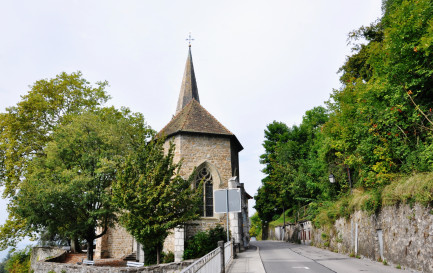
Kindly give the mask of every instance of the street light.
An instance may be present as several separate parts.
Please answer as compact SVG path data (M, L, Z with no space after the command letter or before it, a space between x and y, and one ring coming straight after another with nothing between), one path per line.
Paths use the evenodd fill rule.
M330 183L335 183L335 177L332 173L329 175L329 179Z

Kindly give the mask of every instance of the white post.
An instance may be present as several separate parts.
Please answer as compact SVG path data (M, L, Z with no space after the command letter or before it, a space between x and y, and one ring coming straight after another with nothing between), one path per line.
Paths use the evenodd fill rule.
M184 246L184 232L185 232L183 228L176 228L174 229L175 243L175 249L174 254L175 258L175 262L179 262L183 260Z
M227 242L229 242L229 200L228 187L226 190L226 207L227 223Z

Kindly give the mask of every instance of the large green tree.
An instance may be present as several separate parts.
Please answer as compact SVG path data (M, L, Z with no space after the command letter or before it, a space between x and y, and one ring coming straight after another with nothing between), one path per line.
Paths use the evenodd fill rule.
M328 104L331 111L331 118L324 128L325 135L331 140L333 152L330 163L351 168L356 182L361 186L368 188L380 187L385 184L396 174L417 171L433 171L432 142L432 111L433 103L431 99L433 95L433 2L426 0L415 1L403 0L383 0L383 17L369 26L354 31L351 36L352 41L359 39L367 42L363 44L355 44L354 54L349 57L341 69L341 88L334 91Z
M108 82L98 82L96 87L91 86L89 82L83 78L81 72L68 74L63 72L52 79L39 80L30 86L30 90L17 105L7 108L5 113L0 113L0 185L5 187L2 197L12 197L19 190L20 182L26 175L28 163L36 156L44 155L44 149L47 143L52 140L52 133L58 125L68 122L71 116L96 108L107 101L109 97L104 90Z
M279 135L277 128L284 128L284 124L276 123L270 124L265 132L265 154L261 156L261 161L265 166L264 172L267 176L263 179L257 200L268 200L279 206L277 193L282 194L282 199L293 204L306 205L313 202L330 200L347 193L350 186L359 187L380 195L381 189L395 177L418 172L433 172L433 78L433 2L429 0L383 0L383 16L371 25L362 27L350 33L349 40L353 46L353 54L349 56L340 70L341 86L332 93L326 109L318 107L306 112L302 122L299 126L292 126ZM259 214L271 211L270 207L262 202L257 206ZM329 173L335 174L337 184L330 185L326 178Z
M192 220L199 218L199 205L202 189L191 189L192 182L177 175L182 162L174 163L174 144L170 144L164 155L163 139L159 138L149 142L142 142L137 151L127 158L112 188L115 203L120 209L120 224L124 226L145 249L156 249L157 255L157 264L160 260L161 245L171 229L181 226Z
M29 231L39 231L46 230L51 234L58 234L68 238L80 238L87 241L87 255L89 260L93 260L93 243L95 239L105 234L108 227L116 221L116 214L117 210L112 201L111 185L115 180L120 165L128 154L135 152L135 147L143 140L151 137L155 133L144 124L143 116L136 114L132 114L126 109L119 111L112 108L103 108L96 111L89 112L73 117L68 124L57 126L52 136L52 140L48 142L44 150L44 156L34 157L28 167L25 178L20 185L20 190L13 198L9 206L10 215L17 215L26 222L23 228Z

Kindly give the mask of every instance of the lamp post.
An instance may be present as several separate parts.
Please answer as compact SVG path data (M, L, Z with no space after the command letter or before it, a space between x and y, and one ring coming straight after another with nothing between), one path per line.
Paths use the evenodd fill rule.
M351 175L350 170L351 169L347 168L348 177L350 189L351 193L352 191L352 186ZM333 183L331 184L335 183L336 180L334 175L332 173L329 175L329 179L330 183Z
M332 173L329 175L329 179L330 183L333 183L331 184L335 183L335 177Z

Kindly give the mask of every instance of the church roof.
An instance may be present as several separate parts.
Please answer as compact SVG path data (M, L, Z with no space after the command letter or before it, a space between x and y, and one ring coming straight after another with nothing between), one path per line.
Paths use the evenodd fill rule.
M189 48L187 61L186 64L180 92L175 116L172 119L157 135L169 137L182 132L184 133L203 134L224 136L229 137L234 140L240 152L243 148L237 138L200 104L199 99L198 92L191 55L191 48Z
M160 132L159 134L163 134L169 136L179 132L203 133L212 134L232 136L233 134L227 129L214 117L203 107L193 98L177 115L175 115L172 119Z
M199 98L197 85L194 70L191 52L191 47L189 47L188 55L186 63L183 77L179 96L177 105L176 114L178 114L190 101L194 99L198 102L200 102Z

